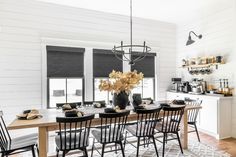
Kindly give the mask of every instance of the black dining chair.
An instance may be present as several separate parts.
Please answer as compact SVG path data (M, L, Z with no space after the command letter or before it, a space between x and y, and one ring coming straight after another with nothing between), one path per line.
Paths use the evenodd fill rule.
M136 156L138 157L139 153L140 141L140 139L143 139L144 144L142 145L145 145L145 141L151 139L152 139L155 149L157 157L158 156L158 152L154 136L154 130L159 120L159 115L161 108L156 108L154 109L138 109L136 110L137 116L137 122L132 125L127 125L126 128L129 133L131 133L131 135L137 137L137 151ZM126 133L125 138L125 145L126 143L127 135L127 131Z
M163 147L162 156L164 157L165 151L165 144L168 142L166 141L177 139L178 141L181 152L183 155L183 151L182 146L180 140L179 133L178 133L180 129L179 128L180 123L183 115L185 106L181 106L177 107L163 107L163 115L160 122L157 124L156 129L158 132L159 133L163 133L163 143L162 141ZM175 134L177 138L168 139L168 134Z
M120 149L122 152L123 157L125 157L124 150L122 142L124 140L123 136L125 125L127 121L127 118L130 112L131 111L122 111L124 112L114 113L99 113L99 116L101 120L101 124L98 129L95 129L91 131L91 132L94 137L91 155L91 157L93 157L93 153L94 147L98 152L103 157L105 153L110 152L115 150L105 151L105 146L108 144L114 143L116 145L120 145ZM102 144L102 152L100 153L95 147L95 138L98 143ZM115 149L116 152L118 150L116 146Z
M59 131L55 138L56 146L57 157L59 156L59 151L61 151L63 152L62 156L65 157L65 156L69 151L74 150L79 150L83 151L85 157L86 156L87 157L88 155L87 151L87 147L89 144L89 137L92 120L94 119L94 115L84 115L86 116L78 117L56 117L56 121L58 122L59 126Z
M32 151L32 156L35 157L35 149L36 147L38 151L37 142L38 138L38 134L31 134L15 138L11 138L11 137L8 131L3 118L3 113L4 112L0 111L0 149L1 147L0 153L2 157L6 156L6 157L10 155L17 154L28 151Z
M200 109L201 108L195 108L197 109L188 110L188 125L193 128L195 129L190 131L187 133L196 132L198 140L200 143L200 138L197 127L197 119ZM185 99L185 103L186 105L190 105L194 106L199 107L201 106L202 102L201 100L197 100Z

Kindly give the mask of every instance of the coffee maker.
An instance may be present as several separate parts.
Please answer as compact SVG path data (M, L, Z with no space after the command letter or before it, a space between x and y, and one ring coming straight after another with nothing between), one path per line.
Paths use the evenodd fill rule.
M203 94L207 91L206 87L207 89L206 81L203 81L203 79L193 79L191 83L190 83L192 91L191 89L191 93L194 94Z
M180 78L173 78L171 79L172 83L171 91L178 92L180 92L181 87L182 89L181 85L182 87L181 82L182 79ZM182 91L181 90L181 92L182 92Z
M183 82L182 81L183 91L184 93L188 93L192 91L190 90L192 90L189 82L187 81Z

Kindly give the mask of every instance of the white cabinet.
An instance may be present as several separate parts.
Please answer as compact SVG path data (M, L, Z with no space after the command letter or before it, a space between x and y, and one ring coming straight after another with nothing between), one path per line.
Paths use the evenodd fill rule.
M218 103L217 99L208 99L204 98L206 99L202 99L202 108L199 113L199 122L198 124L199 128L204 130L204 131L214 135L218 134L217 133L217 109Z
M181 93L167 92L167 100L179 99L182 100L189 98L195 100L200 99L198 100L202 100L202 108L200 111L198 118L198 126L199 130L200 130L217 138L217 139L221 139L231 137L231 111L232 97L215 96L207 95L196 95Z

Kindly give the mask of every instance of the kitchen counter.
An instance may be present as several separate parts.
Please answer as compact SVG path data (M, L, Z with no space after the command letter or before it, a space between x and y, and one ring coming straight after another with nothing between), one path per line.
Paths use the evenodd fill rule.
M187 97L200 97L204 98L204 97L216 99L231 99L234 97L232 96L225 96L222 94L212 94L208 93L204 94L200 94L186 93L181 92L167 91L167 93L172 93L179 94L183 95Z
M202 100L202 105L201 103L202 108L199 113L198 115L197 122L198 128L202 131L208 134L213 136L218 139L222 139L226 138L231 137L231 124L232 116L231 118L232 106L232 96L230 97L224 97L224 95L216 94L193 94L187 93L171 92L167 92L166 97L167 100L175 100L173 99L182 100L188 99L195 100Z

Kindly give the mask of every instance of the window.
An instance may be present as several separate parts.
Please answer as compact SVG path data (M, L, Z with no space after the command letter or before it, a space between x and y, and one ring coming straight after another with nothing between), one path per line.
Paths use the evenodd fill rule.
M144 78L140 84L135 88L132 91L132 93L139 93L141 94L143 98L150 98L154 99L154 92L155 88L154 87L154 83L155 79L153 78Z
M99 85L101 80L108 80L108 78L94 78L94 100L96 101L100 101L105 100L106 102L113 99L112 98L112 97L110 92L104 91L100 91L99 89Z
M71 79L63 78L49 78L49 102L50 106L48 107L56 107L56 104L59 103L63 103L78 102L82 102L83 98L83 79L81 78L69 78Z
M131 66L131 70L138 70L136 71L141 72L144 74L144 78L140 84L134 89L133 89L132 93L139 93L141 94L143 98L150 98L150 96L153 100L155 97L155 58L156 54L154 53L148 53L146 57L142 60L138 62ZM131 57L136 57L135 54Z
M104 91L100 91L99 88L100 80L108 79L109 73L113 70L119 71L123 71L123 63L120 59L119 61L112 52L111 50L97 49L93 49L93 68L94 86L94 99L95 101L104 100L107 102L111 100L112 100L112 96L110 92Z
M60 103L79 102L83 101L84 93L83 89L84 61L84 53L85 49L83 48L62 47L54 46L47 46L47 66L48 88L48 106L49 108L54 107L56 107L56 103Z

